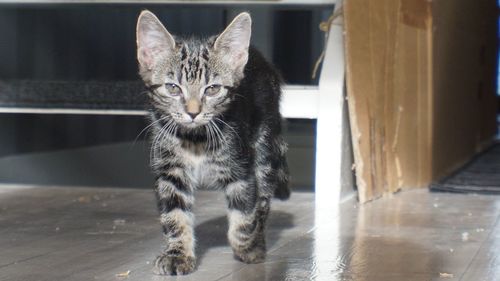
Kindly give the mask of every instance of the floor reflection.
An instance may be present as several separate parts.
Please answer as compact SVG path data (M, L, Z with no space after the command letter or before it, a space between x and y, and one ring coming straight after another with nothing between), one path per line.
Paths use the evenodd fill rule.
M316 208L316 219L313 234L314 251L311 261L311 280L352 280L356 281L391 280L438 280L444 278L457 281L461 276L475 276L464 280L499 280L500 263L497 252L500 246L500 235L490 236L488 240L484 230L496 225L498 230L498 213L490 213L500 201L500 197L495 197L428 193L427 191L412 191L359 206L354 202L349 202L341 206L339 210L324 208ZM478 261L478 255L487 257Z

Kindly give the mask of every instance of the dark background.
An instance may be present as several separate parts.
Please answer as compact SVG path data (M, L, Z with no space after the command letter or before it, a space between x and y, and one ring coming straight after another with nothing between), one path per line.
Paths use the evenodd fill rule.
M136 63L135 27L138 14L146 8L155 13L172 34L186 36L207 36L220 33L233 18L242 11L250 11L253 19L252 42L279 70L288 84L316 85L319 80L311 78L312 69L323 48L324 35L317 26L330 16L333 7L329 6L237 5L102 5L52 5L0 5L0 101L0 107L28 107L39 108L64 107L121 109L118 104L137 102L138 87L122 88L129 83L140 83ZM0 113L0 182L38 184L149 187L148 160L147 133L139 134L147 124L144 116L37 114ZM313 186L315 120L287 120L285 130L297 163L290 163L297 176L296 181L302 186ZM73 89L82 88L82 83L95 85L93 91L85 92L78 97ZM55 94L57 103L49 102L45 94ZM63 84L52 91L53 83Z
M0 7L0 75L0 79L21 79L86 81L137 80L137 70L135 48L135 26L138 14L146 7L157 15L171 33L184 36L207 36L220 33L225 27L239 12L248 11L252 14L253 20L252 44L258 47L281 71L286 81L292 84L315 84L318 80L310 78L314 63L320 54L324 43L322 32L318 28L321 21L327 19L331 12L331 6L315 6L311 7L258 5L242 6L158 5L154 6L134 5L87 5L41 6L9 5Z

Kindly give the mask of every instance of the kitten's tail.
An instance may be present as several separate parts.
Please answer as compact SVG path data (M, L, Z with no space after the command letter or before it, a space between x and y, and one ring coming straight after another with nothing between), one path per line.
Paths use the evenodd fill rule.
M289 177L290 179L287 162L285 157L283 157L281 162L281 166L278 170L278 173L276 189L274 191L274 197L281 200L288 200L291 194L291 190L289 186Z
M288 185L288 183L284 184L279 184L277 188L275 189L274 194L274 198L276 198L280 200L288 200L291 194L291 191Z

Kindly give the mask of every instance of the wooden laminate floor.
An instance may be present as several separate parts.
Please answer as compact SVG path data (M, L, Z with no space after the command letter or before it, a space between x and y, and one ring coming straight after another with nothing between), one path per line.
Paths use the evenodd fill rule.
M344 280L367 281L442 280L491 281L500 280L500 197L430 193L425 190L407 191L360 206L353 200L348 200L340 206L338 214L326 218L315 213L314 193L296 192L288 202L274 201L267 234L269 248L267 262L255 265L246 265L234 260L226 241L225 199L219 192L201 191L197 193L196 220L198 267L195 273L182 277L164 277L152 275L151 262L160 251L162 241L153 192L142 189L39 187L0 186L0 280L4 281L143 280Z

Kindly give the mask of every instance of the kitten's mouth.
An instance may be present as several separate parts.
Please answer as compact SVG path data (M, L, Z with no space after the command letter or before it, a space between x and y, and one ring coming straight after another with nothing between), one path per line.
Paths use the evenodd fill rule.
M199 128L200 127L204 126L210 122L198 121L200 122L193 121L189 121L191 122L183 122L182 125L183 126L189 129Z
M200 124L198 124L195 122L190 122L188 123L184 123L183 125L188 128L196 128L200 126Z

